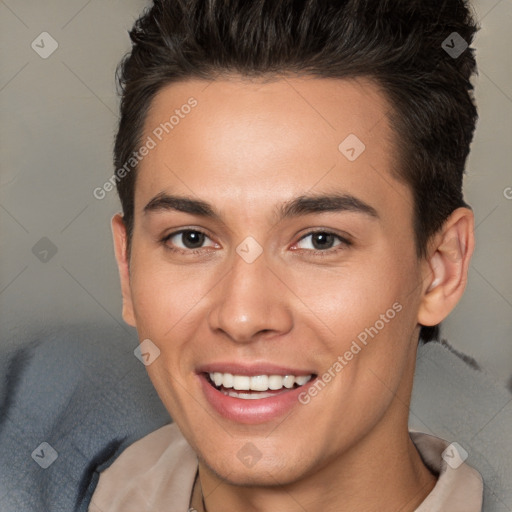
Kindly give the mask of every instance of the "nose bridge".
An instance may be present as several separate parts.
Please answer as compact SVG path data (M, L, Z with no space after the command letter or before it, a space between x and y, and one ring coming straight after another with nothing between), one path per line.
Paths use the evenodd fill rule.
M210 314L210 327L214 330L221 330L234 341L240 343L247 343L254 339L255 335L264 331L277 334L285 332L291 328L291 315L286 304L286 295L281 282L274 274L275 270L269 268L270 263L262 248L258 248L253 241L245 239L238 247L232 259L231 270L225 277L218 289L218 293Z

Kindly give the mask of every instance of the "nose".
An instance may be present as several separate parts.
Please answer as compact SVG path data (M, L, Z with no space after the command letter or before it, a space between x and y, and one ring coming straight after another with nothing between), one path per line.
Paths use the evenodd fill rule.
M237 254L234 254L231 269L216 288L214 300L209 315L210 328L215 332L221 331L234 342L242 344L253 342L264 337L272 337L286 333L291 330L293 323L290 298L294 295L286 286L284 276L280 276L278 268L270 268L264 251L255 261L249 263Z

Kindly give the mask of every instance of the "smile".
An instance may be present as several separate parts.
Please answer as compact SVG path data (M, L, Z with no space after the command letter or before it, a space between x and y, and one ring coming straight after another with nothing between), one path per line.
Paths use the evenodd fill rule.
M198 366L195 371L202 399L213 414L217 414L229 421L246 424L260 424L285 417L293 408L299 408L300 414L304 414L305 410L299 400L299 395L316 382L317 374L312 367L304 367L284 366L269 362L257 361L252 363L229 361L217 361Z
M207 373L210 384L226 396L243 399L261 399L273 397L282 392L300 387L307 383L313 378L313 374L300 376L290 375L257 375L253 376L216 372Z

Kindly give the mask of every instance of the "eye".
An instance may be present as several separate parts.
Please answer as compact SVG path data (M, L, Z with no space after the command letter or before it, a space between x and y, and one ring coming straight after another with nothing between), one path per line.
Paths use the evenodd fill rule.
M197 254L204 251L205 247L217 247L213 241L210 246L203 246L206 239L211 240L204 232L196 229L183 229L166 235L161 241L165 248L171 251L182 254ZM351 242L345 238L332 232L319 230L308 233L299 240L295 247L305 250L310 253L320 255L331 254L350 246ZM310 243L303 242L310 238ZM333 245L337 239L339 244Z
M184 254L187 253L196 253L203 248L204 240L210 238L203 232L198 230L188 229L182 229L182 230L171 233L165 236L161 241L169 250ZM215 247L215 243L214 243L209 247Z
M306 249L316 254L321 253L329 253L336 252L345 248L351 245L351 242L345 238L332 232L317 230L309 233L302 237L296 245L301 249ZM299 244L308 239L312 240L308 243L303 243L302 248ZM339 244L333 245L336 240L339 240Z

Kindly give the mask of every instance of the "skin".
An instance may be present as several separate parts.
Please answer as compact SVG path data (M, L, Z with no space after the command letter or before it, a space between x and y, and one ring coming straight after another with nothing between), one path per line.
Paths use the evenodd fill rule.
M424 465L408 434L408 416L420 324L435 325L446 317L463 294L473 245L473 213L467 208L456 209L430 243L427 259L416 257L413 232L412 193L407 185L393 177L397 143L387 117L390 106L376 85L369 81L289 77L267 82L232 76L210 82L191 80L166 86L155 97L147 117L144 139L192 95L199 103L139 164L135 193L134 227L130 259L126 252L126 233L121 215L113 216L112 225L123 296L123 318L137 329L141 341L149 337L162 353L147 369L158 394L199 458L200 480L208 512L253 511L413 511L431 491L437 480ZM288 416L250 426L223 418L209 405L200 388L196 370L199 365L216 361L270 362L324 374L360 334L398 301L403 308L307 405L297 404ZM274 209L300 195L330 193L334 190L357 197L377 211L377 218L357 211L320 212L278 220ZM207 201L218 214L219 220L167 209L144 212L144 207L161 192ZM337 147L352 132L367 146L364 152L351 163ZM249 264L235 250L247 236L253 236L264 252ZM163 243L160 239L183 228L202 231L207 235L195 255L189 247L195 240L177 235ZM236 453L250 441L262 455L252 468L241 463ZM333 233L353 242L348 246L335 237L319 249L311 230Z

